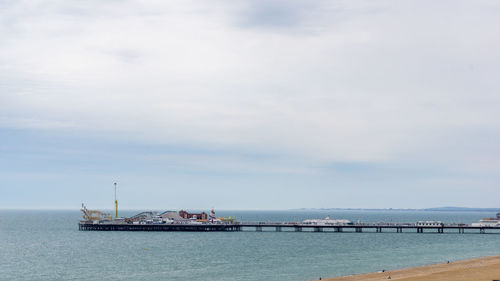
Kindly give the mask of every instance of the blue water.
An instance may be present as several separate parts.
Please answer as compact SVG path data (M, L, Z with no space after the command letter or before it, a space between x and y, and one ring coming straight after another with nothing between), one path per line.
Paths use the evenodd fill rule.
M0 212L0 280L188 280L311 280L320 277L328 277L429 264L461 259L500 254L500 234L493 234L375 233L240 232L215 233L145 232L104 232L78 231L77 222L81 216L78 211L4 211ZM414 222L420 220L438 220L446 222L475 222L484 217L491 217L493 213L469 212L355 211L219 211L218 216L233 216L246 221L298 221L308 218L322 218L328 215L337 218L344 218L356 221ZM124 217L137 212L123 212Z

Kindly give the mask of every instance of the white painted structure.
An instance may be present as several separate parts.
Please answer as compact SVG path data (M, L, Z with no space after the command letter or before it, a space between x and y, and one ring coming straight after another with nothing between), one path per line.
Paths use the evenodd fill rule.
M500 227L500 213L496 213L496 218L484 218L477 223L472 223L471 226L476 227Z
M419 221L415 224L418 226L426 227L437 227L444 226L444 223L440 221Z
M308 219L303 221L303 224L320 225L347 225L352 224L352 222L346 219L333 219L328 216L324 219Z

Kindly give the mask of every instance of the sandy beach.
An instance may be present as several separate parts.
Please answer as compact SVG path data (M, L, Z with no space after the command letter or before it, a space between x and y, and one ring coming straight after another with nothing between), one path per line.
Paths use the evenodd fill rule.
M443 263L405 269L394 270L364 274L355 275L333 278L324 278L321 280L336 281L369 281L388 280L425 281L431 280L450 281L456 281L460 280L467 281L485 281L500 280L500 256L492 256L481 258L458 261L452 261Z

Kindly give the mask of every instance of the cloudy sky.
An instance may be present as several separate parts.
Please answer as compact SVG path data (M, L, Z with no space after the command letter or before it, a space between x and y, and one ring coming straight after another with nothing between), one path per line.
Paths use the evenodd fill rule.
M79 208L81 201L98 208L113 208L113 182L118 182L120 206L129 209L159 208L278 209L309 207L413 208L443 206L499 207L500 190L500 3L496 1L426 1L372 0L298 1L294 0L134 1L0 0L0 208Z

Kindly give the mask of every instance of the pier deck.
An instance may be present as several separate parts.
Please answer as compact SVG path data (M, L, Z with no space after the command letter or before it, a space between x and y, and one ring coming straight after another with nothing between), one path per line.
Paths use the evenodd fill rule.
M227 231L273 231L280 232L284 231L295 232L342 232L359 233L363 232L378 233L386 232L399 233L407 232L426 233L479 233L500 234L500 227L454 225L434 226L422 226L402 224L364 224L342 225L316 225L296 223L273 223L251 222L245 222L230 224L135 224L101 223L95 223L79 222L79 230L84 231L183 231L196 232Z

